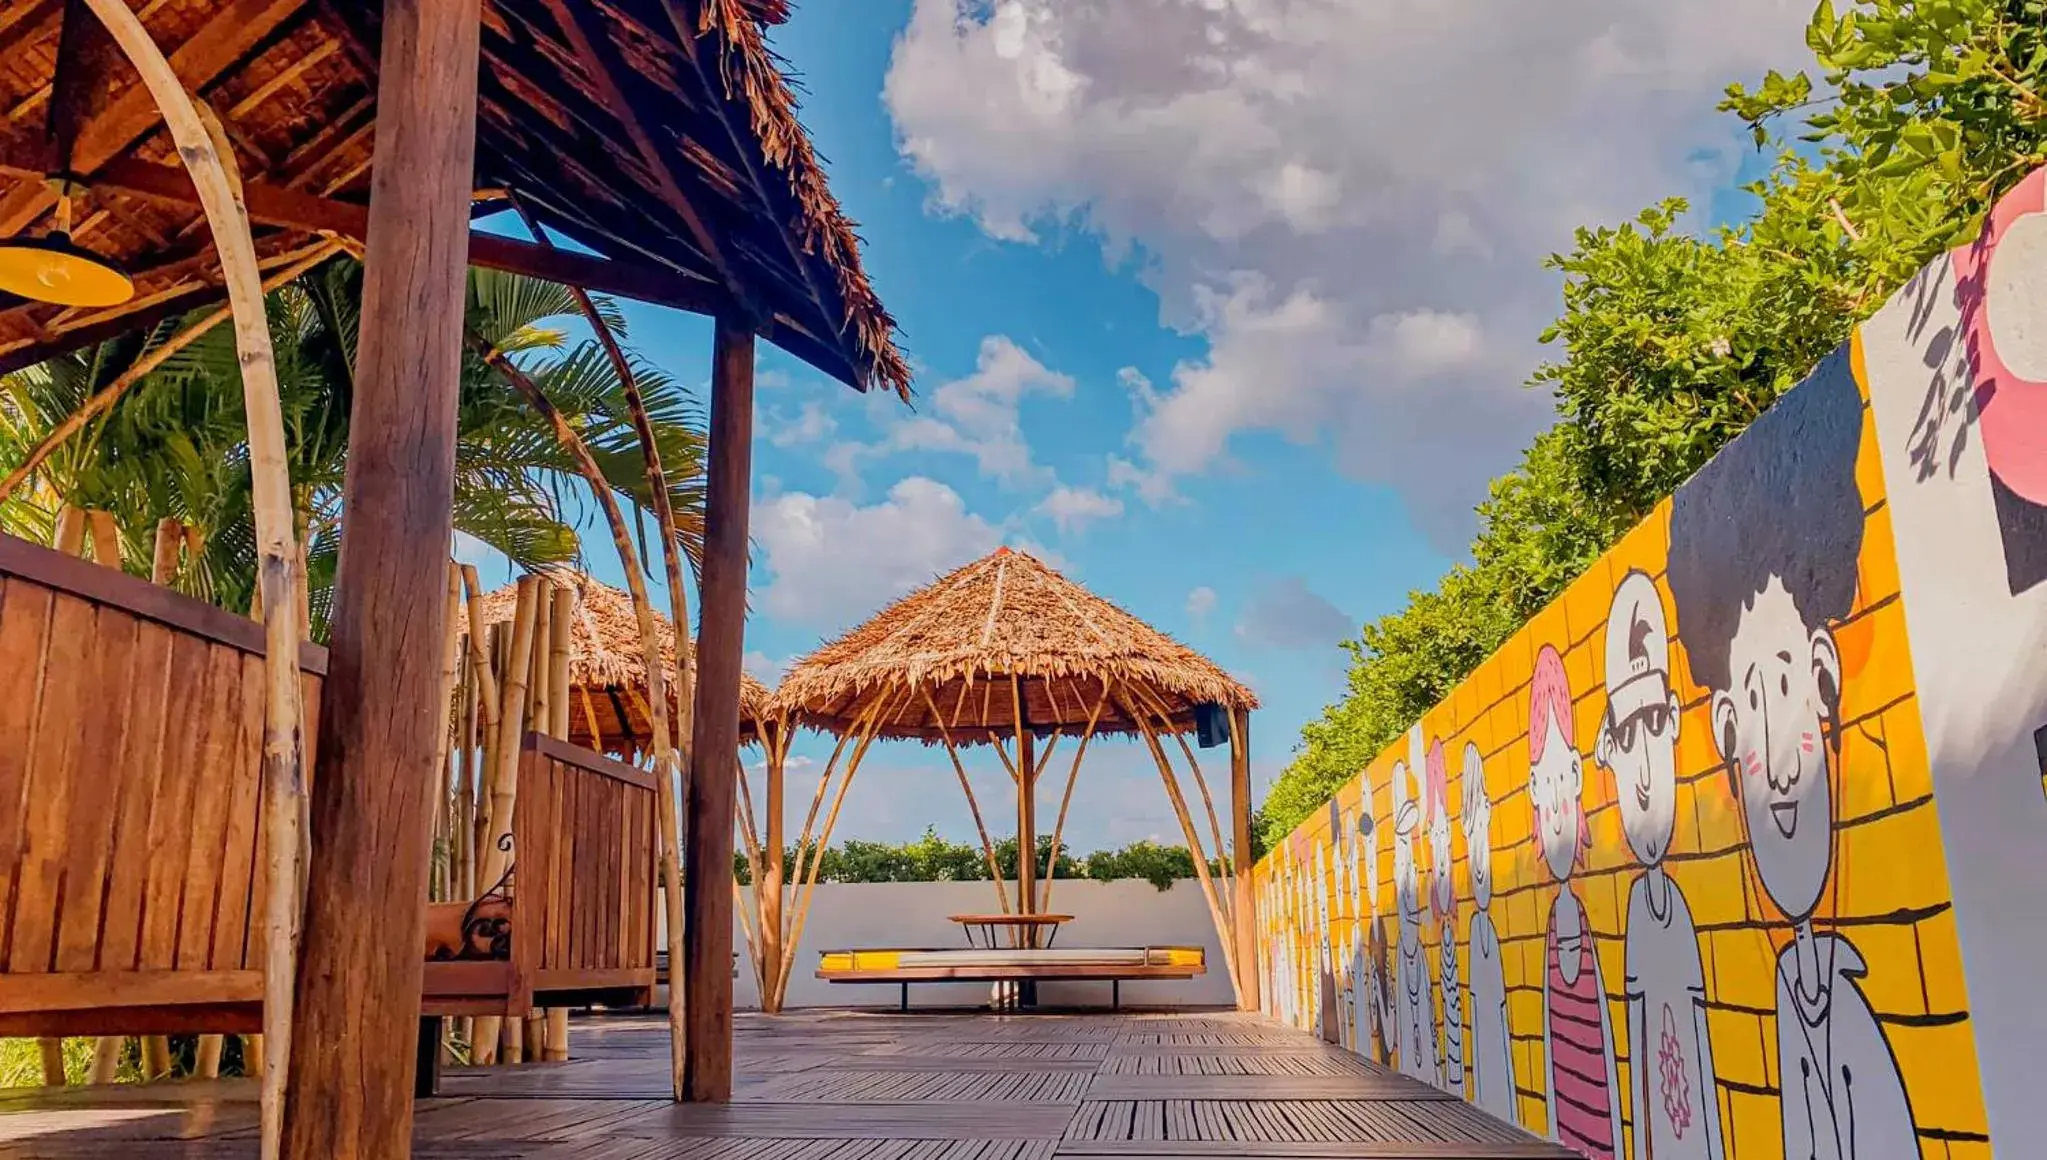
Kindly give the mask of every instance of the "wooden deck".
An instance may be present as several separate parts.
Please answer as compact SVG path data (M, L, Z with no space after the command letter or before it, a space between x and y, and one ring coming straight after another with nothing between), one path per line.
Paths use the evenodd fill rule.
M667 1101L667 1031L657 1017L592 1018L576 1024L572 1063L447 1072L443 1098L422 1102L416 1119L417 1158L568 1160L1099 1160L1136 1157L1552 1158L1568 1155L1437 1090L1380 1069L1309 1037L1234 1014L914 1015L800 1012L776 1017L738 1016L736 1100L727 1106L677 1105ZM256 1156L254 1092L246 1081L0 1093L0 1160L49 1160L116 1155L132 1160Z

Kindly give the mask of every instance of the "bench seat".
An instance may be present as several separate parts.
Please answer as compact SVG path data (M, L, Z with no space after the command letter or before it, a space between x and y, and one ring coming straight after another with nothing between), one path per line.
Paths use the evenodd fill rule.
M1120 1006L1120 982L1128 980L1186 980L1205 974L1205 951L1201 947L1169 946L1165 947L940 949L900 948L828 950L821 952L816 978L833 983L894 983L902 986L902 1008L908 1009L908 985L914 982L1036 982L1097 980L1111 982L1113 1001Z

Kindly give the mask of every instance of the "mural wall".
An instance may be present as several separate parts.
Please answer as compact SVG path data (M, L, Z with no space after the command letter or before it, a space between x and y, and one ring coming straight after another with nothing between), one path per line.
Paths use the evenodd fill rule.
M2047 1019L2037 980L2047 951L2047 409L2047 173L2035 173L1997 207L1980 239L1933 264L1257 868L1268 1011L1593 1157L1835 1160L2018 1155L2047 1137L2047 1107L2033 1078Z

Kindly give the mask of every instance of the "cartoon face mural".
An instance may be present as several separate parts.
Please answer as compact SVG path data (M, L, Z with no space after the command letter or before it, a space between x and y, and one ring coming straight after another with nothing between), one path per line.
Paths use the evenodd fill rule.
M1635 569L1618 584L1607 622L1605 655L1607 703L1595 752L1598 762L1613 772L1624 833L1633 852L1646 864L1659 863L1668 851L1675 821L1675 747L1680 716L1678 700L1669 675L1668 636L1661 600L1649 575Z
M1530 766L1529 795L1533 805L1536 836L1549 871L1559 882L1568 879L1586 835L1582 803L1583 778L1582 761L1574 744L1570 693L1561 660L1555 648L1545 644L1537 657L1530 689L1530 722L1528 740Z
M1483 911L1491 906L1493 894L1491 803L1487 795L1482 755L1476 743L1466 742L1461 771L1463 793L1461 820L1467 848L1467 861L1474 905Z
M2037 975L2047 956L2047 895L2032 872L2047 844L2047 323L2047 172L2033 174L1992 210L1980 240L1934 262L1369 766L1362 782L1341 792L1342 823L1304 826L1317 842L1355 842L1356 915L1387 914L1352 943L1350 984L1374 1029L1351 1043L1585 1156L1659 1160L1922 1160L2024 1155L2047 1131L2034 1063L2047 1026ZM1382 896L1370 837L1391 827L1392 880ZM1310 919L1262 915L1273 940L1299 936ZM1447 875L1460 829L1464 873ZM1290 864L1277 852L1258 873Z
M1447 761L1442 741L1436 740L1428 747L1425 807L1427 817L1431 856L1429 901L1431 910L1438 921L1454 916L1453 865L1451 842L1452 823L1449 810Z

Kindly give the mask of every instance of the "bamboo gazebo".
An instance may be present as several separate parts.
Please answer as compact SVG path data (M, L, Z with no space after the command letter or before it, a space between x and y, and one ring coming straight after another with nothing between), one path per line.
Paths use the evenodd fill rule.
M241 728L233 794L202 777L200 799L237 805L235 834L261 852L232 879L195 854L186 897L215 901L250 929L231 971L143 970L99 955L14 956L0 972L0 1029L35 1036L155 1033L258 1003L265 1044L263 1156L408 1155L431 833L460 598L449 580L455 406L464 354L482 359L544 416L595 477L588 447L511 359L463 326L464 266L472 263L701 314L714 319L703 559L682 843L667 805L661 845L684 851L684 898L669 914L671 944L684 947L684 996L671 1008L677 1097L720 1102L731 1097L732 819L736 810L755 338L764 338L852 387L907 391L908 371L764 35L790 8L775 0L0 0L0 97L14 124L0 136L0 230L20 297L0 296L0 372L121 335L141 336L131 360L52 441L68 437L198 334L231 319L243 370L263 629L174 593L93 575L28 544L0 553L9 583L46 595L0 607L0 652L61 635L48 616L129 618L212 649L242 684L153 678L172 700L149 710L186 727ZM286 445L262 292L339 252L359 255L365 267L330 647L302 650ZM0 723L0 795L73 777L68 748L34 738L121 736L100 721L47 715ZM107 822L84 807L45 817L0 868L41 891L55 849L90 857ZM69 692L27 706L93 701L104 675L163 658L53 653L46 666L9 654L7 669ZM639 423L672 592L683 590L659 458ZM472 218L509 208L532 240L471 229ZM156 764L109 758L94 769L155 777ZM606 514L623 561L632 551L614 502ZM657 761L675 778L673 741L656 737ZM13 935L50 938L43 915ZM33 480L32 456L0 488ZM76 873L119 873L80 861Z
M573 744L634 763L649 755L653 729L648 674L630 594L577 570L559 569L546 572L547 580L575 594L568 640L568 724L565 739ZM740 700L741 738L748 742L758 739L770 692L750 675L742 674ZM680 687L676 670L676 636L671 619L656 612L655 625L665 670L664 687L670 691L669 718L678 720L680 709L673 692ZM482 595L479 614L485 629L514 621L518 585L510 584Z
M1052 868L1088 743L1103 734L1141 739L1154 760L1193 859L1241 1007L1255 1010L1259 996L1253 971L1248 726L1256 695L1212 662L1022 552L1000 548L887 606L874 617L794 664L772 699L771 714L787 732L806 727L837 736L837 746L822 772L798 842L799 863L785 879L779 830L785 745L768 747L768 835L745 835L752 849L766 848L767 874L757 876L755 916L764 1007L773 1010L782 1000L817 878L819 859L802 855L827 847L848 789L873 741L913 740L944 748L968 801L1003 914L1038 915L1049 905L1051 881L1036 881L1037 788L1063 739L1074 745L1052 832ZM1014 784L1019 872L1012 893L1005 883L961 752L977 746L992 751ZM1212 745L1227 737L1230 761L1227 835L1190 735ZM784 880L794 887L787 914L780 913ZM1223 859L1220 875L1210 873L1211 858ZM1191 806L1183 775L1198 795Z

